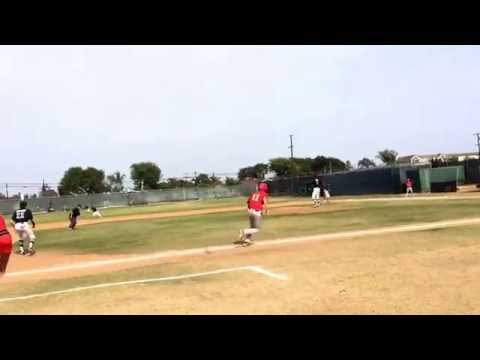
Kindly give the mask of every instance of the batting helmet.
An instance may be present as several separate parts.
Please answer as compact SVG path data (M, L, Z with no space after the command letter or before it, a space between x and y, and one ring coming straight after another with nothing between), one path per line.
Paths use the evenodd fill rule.
M261 191L268 193L269 187L268 189L268 184L264 182L262 182L258 184L258 190Z

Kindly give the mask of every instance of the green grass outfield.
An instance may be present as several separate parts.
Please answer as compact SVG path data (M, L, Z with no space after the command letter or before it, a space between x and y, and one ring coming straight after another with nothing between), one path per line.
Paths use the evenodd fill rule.
M245 206L246 197L234 197L234 198L198 200L175 202L164 202L141 206L121 207L116 207L99 209L104 217L117 216L123 216L143 214L164 213L174 211L197 210L210 209L218 207L241 206ZM35 220L40 223L46 223L64 221L68 224L68 213L60 211L49 213L35 213ZM351 199L359 201L376 199L381 198L390 198L395 199L402 198L404 195L397 195L375 195L369 196L365 195L357 196L335 196L332 201L339 200L347 200ZM309 200L308 196L272 196L268 199L270 203L276 203L290 201ZM450 196L455 199L456 194L418 194L417 196L430 198ZM94 218L86 210L82 210L82 219ZM7 219L11 216L5 215ZM462 196L472 196L464 194ZM473 196L479 195L475 193Z
M247 226L247 216L245 211L163 219L158 219L99 224L79 228L73 233L66 229L39 231L37 243L39 251L45 250L74 253L127 254L228 244L236 240L239 229ZM274 212L264 219L262 231L255 238L256 240L280 238L305 235L320 234L423 222L468 218L480 216L480 199L460 200L433 201L424 200L406 201L390 201L343 203L332 203L308 214L283 214ZM230 199L232 205L242 204L244 199ZM179 204L167 206L185 206Z
M100 209L100 211L104 217L115 216L123 216L143 214L162 213L173 211L198 210L215 208L217 207L240 206L245 205L246 197L236 197L232 198L220 199L185 201L179 202L165 202L142 206L120 207L116 207ZM68 222L68 212L58 211L50 213L38 213L34 215L35 221L42 223L64 221ZM272 203L280 202L298 199L293 197L272 197L268 200ZM81 212L81 218L93 218L91 214L82 209Z

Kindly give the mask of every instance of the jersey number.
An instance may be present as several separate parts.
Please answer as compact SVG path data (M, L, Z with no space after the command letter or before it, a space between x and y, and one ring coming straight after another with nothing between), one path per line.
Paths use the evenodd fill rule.
M260 197L260 194L255 194L252 196L252 200L255 201L259 201Z
M24 219L25 211L17 211L17 219Z

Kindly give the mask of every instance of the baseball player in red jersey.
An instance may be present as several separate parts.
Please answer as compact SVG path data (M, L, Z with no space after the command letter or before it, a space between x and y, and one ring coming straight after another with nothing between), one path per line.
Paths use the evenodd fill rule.
M7 230L5 221L2 215L0 215L0 277L2 277L6 271L8 263L12 250L12 240L11 236Z
M250 226L250 228L240 230L239 238L240 242L247 246L253 244L251 239L253 234L257 233L261 227L261 221L262 213L267 214L268 210L267 205L267 199L268 195L265 188L261 186L258 186L259 190L256 192L250 195L247 201Z
M406 197L408 197L409 193L413 195L413 182L411 178L407 178L405 185L406 183Z
M258 191L262 191L266 193L270 192L269 191L269 187L267 183L263 181L258 184Z

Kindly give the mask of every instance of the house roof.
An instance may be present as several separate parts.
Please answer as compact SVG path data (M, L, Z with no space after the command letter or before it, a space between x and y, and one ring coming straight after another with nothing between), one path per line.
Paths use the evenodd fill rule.
M471 156L478 156L478 153L474 152L470 152L466 153L448 153L426 154L420 155L416 154L412 155L398 157L397 160L399 162L411 162L412 158L414 157L418 157L423 159L430 160L434 158L439 156L450 157Z

